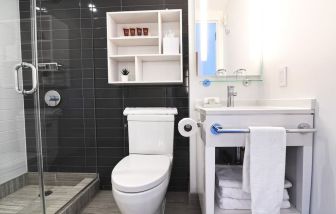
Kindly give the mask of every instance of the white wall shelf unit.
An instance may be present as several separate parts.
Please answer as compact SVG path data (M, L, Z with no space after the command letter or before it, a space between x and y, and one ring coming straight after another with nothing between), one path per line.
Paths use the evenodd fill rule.
M107 22L107 36L108 58L108 80L110 84L179 84L183 83L182 28L182 10L178 9L172 10L161 10L139 11L115 12L109 12L106 14ZM163 39L168 33L172 34L179 39L179 50L171 54L163 54ZM124 36L123 28L148 28L149 34L146 36ZM121 81L121 69L126 69L130 71L129 77L127 82Z

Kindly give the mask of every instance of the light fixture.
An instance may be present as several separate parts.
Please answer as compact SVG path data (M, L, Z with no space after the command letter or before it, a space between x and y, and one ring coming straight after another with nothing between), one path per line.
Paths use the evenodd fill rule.
M256 63L259 63L262 57L263 41L263 26L264 0L249 0L248 5L248 16L249 36L249 56L252 61Z
M88 3L89 10L93 12L97 12L97 9L95 5L90 3L89 5Z
M208 14L208 4L207 0L199 0L200 2L200 8L199 6L200 12L200 41L201 51L200 53L201 57L201 61L207 61L208 55Z
M47 12L47 9L43 7L36 7L36 10L42 12Z

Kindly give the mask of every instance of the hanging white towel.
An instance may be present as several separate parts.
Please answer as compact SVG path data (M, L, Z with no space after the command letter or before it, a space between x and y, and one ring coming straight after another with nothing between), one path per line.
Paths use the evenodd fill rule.
M286 143L286 130L281 127L250 127L250 133L247 139L245 147L245 153L243 169L243 190L251 193L251 208L253 214L279 214L283 198L284 181L285 173Z

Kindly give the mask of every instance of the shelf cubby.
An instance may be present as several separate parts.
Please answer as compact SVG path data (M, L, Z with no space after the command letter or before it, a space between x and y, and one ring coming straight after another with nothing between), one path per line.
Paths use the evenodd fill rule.
M123 28L129 28L133 27L134 28L138 27L141 28L145 27L149 28L149 36L158 36L158 24L159 26L158 20L159 12L157 11L128 11L126 12L111 12L107 13L107 29L108 37L111 38L116 37L120 37L124 36L123 33Z
M109 83L117 83L121 82L121 73L122 69L126 69L130 72L129 77L129 81L127 82L133 82L136 80L135 73L135 57L129 56L112 56L110 57L109 58L108 65L108 69L110 70L119 71L117 72L109 73Z
M138 82L151 83L172 83L182 79L181 72L182 67L181 60L181 55L150 55L146 56L137 56L136 64L136 68L137 72L136 74Z
M181 54L182 35L181 37L182 25L181 23L182 19L182 15L181 13L177 13L172 11L166 10L167 11L162 11L160 14L160 22L161 22L159 30L160 30L161 43L160 46L160 53L163 53L162 47L163 47L162 41L163 43L163 37L167 34L172 33L176 36L179 37L180 43L180 52Z

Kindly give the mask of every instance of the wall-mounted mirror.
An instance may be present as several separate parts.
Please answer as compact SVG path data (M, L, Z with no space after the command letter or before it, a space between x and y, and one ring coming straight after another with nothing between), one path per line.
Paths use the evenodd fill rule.
M263 32L262 23L263 9L262 0L195 0L195 44L197 55L197 71L199 76L204 77L214 77L219 80L223 79L227 81L241 79L261 79L262 71L262 54Z

